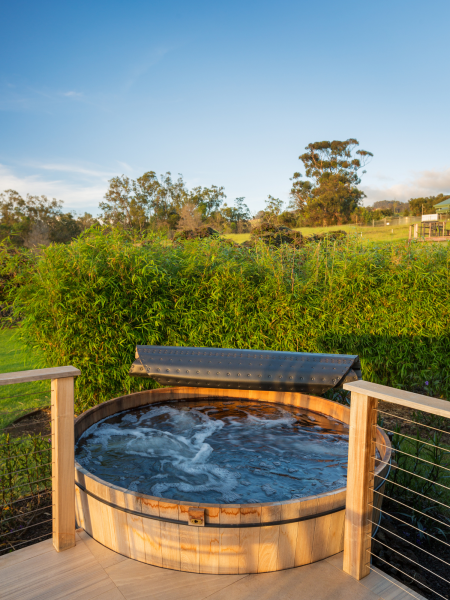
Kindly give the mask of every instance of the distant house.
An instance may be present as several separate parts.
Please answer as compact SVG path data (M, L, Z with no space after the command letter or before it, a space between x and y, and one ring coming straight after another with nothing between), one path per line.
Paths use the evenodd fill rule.
M450 213L450 198L447 198L447 199L433 206L436 212L436 214L446 214Z

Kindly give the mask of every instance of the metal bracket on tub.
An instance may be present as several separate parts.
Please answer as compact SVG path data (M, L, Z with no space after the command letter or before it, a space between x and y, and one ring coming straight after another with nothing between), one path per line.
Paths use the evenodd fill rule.
M197 508L192 507L188 509L188 521L189 525L200 527L205 526L205 509Z

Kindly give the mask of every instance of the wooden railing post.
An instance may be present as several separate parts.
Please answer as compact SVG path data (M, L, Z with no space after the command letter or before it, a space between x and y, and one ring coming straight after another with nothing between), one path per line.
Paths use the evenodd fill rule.
M351 401L349 435L349 447L345 522L344 543L344 555L343 570L358 580L370 574L370 553L372 525L369 520L372 513L374 478L377 409L377 399L352 391L351 396Z
M74 472L74 377L67 377L51 380L51 412L52 446L52 493L53 515L53 546L59 552L75 546L75 495Z

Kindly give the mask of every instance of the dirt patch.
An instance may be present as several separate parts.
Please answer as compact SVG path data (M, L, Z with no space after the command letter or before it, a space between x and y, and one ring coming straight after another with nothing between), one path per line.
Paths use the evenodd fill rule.
M41 409L37 409L17 419L10 425L2 430L2 433L9 434L12 439L30 435L37 435L41 434L44 437L51 434L51 408L43 408Z

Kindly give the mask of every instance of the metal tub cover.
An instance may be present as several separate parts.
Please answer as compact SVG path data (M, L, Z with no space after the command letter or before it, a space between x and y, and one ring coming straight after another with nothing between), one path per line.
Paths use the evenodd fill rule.
M192 387L301 392L320 394L332 388L340 387L344 383L361 379L360 363L358 355L323 354L214 348L155 346L136 346L136 361L131 365L130 376L151 378L164 385L188 386Z

